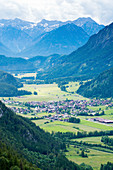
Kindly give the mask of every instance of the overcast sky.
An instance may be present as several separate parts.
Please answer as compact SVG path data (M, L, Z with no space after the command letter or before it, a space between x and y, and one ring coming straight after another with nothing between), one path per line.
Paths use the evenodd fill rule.
M38 22L43 19L52 20L59 20L63 21L70 20L74 20L78 18L79 17L90 17L96 21L101 24L105 24L106 25L112 22L113 20L113 0L0 0L0 18L3 19L11 19L18 18L30 21L37 22Z

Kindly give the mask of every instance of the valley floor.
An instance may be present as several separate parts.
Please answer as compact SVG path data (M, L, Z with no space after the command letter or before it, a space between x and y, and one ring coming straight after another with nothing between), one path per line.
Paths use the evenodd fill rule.
M109 120L113 120L113 102L111 99L107 100L95 100L97 99L92 100L85 98L77 94L76 91L77 90L79 86L79 82L70 82L68 85L67 91L65 92L60 89L57 84L49 84L37 85L33 84L29 85L25 83L23 88L20 89L24 90L31 91L33 95L17 97L9 98L1 98L1 99L6 105L12 109L16 109L14 110L17 114L31 119L34 123L42 128L46 131L51 132L72 132L76 134L78 132L85 132L104 131L113 130L113 123L109 124L105 124L94 121L90 121L91 118L97 118L95 117L103 118ZM88 151L87 156L88 154L88 158L82 158L78 153L82 152L81 151L79 146L79 148L73 147L75 146L71 143L68 149L69 150L66 154L67 158L68 158L73 161L80 164L84 162L85 163L91 165L95 170L99 169L100 165L108 162L108 161L112 162L112 154L108 149L107 151L96 148L87 147ZM62 117L65 116L64 110L60 106L59 101L63 101L62 106L66 105L68 101L76 102L80 101L79 105L79 107L81 103L81 108L80 108L72 114L72 110L66 110L68 108L65 108L66 115L68 117ZM83 138L76 139L76 141L81 142L79 141L87 142L93 144L102 144L101 139L101 137L87 137ZM57 112L55 111L51 111L49 112L45 110L37 111L36 108L40 105L38 109L42 109L43 105L47 105L53 107L52 103L54 103L54 108L58 105ZM76 117L76 116L80 119L80 123L71 123L65 120L70 117ZM84 100L87 104L85 109L87 108L87 115L80 115L80 109L85 106L84 102ZM30 102L33 102L37 105L32 106ZM62 115L61 119L61 122L59 118L58 115ZM34 91L37 92L37 95L34 95ZM99 116L94 115L97 113L100 114ZM102 111L105 111L104 112L103 116L102 114L101 116ZM97 106L93 103L96 102ZM57 119L55 121L55 115ZM39 102L38 104L36 103L35 102ZM90 102L91 100L91 104L89 104Z

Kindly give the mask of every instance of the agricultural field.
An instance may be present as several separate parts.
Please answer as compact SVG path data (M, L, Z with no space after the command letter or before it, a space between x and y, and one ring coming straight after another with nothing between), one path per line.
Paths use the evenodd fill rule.
M81 119L81 124L88 127L90 130L90 127L96 128L100 130L113 130L113 125L109 125L100 123L98 122L94 122L86 120Z
M88 108L93 110L96 111L101 110L105 110L106 108L106 106L88 106Z
M46 131L52 132L52 131L56 132L60 131L61 132L72 132L76 133L78 131L82 131L80 132L87 131L87 132L94 131L109 130L113 130L113 127L107 126L102 124L90 122L91 121L86 121L81 119L81 122L77 124L78 123L73 123L58 121L50 122L49 120L45 120L49 122L50 123L45 124L42 124L41 125L40 120L33 121L37 124L35 125L40 125L40 127L44 129Z
M51 122L47 120L46 121L50 122L46 124L40 124L41 120L40 122L40 120L35 120L37 121L32 121L34 122L38 125L39 123L41 128L42 128L46 131L49 131L51 134L52 131L56 132L60 131L58 132L71 132L75 133L79 130L77 128L76 130L77 126L75 127L73 123L63 122L57 121Z

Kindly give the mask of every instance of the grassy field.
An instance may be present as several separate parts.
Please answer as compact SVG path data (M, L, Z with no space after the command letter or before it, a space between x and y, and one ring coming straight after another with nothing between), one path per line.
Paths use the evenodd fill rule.
M33 85L24 84L24 87L19 89L22 90L26 90L32 92L32 95L28 95L19 97L13 97L13 100L25 102L28 101L57 101L66 100L67 98L71 100L71 99L76 100L83 100L87 99L75 93L73 94L71 94L67 92L61 91L59 87L58 89L58 85L54 83L55 84L43 84L39 85L31 84ZM72 88L75 88L75 92L76 90L79 86L76 86L72 85L71 89ZM33 95L34 91L35 91L39 94L37 95ZM73 83L72 84L77 84L75 83L77 82ZM6 99L8 98L3 98ZM0 99L2 99L1 97Z
M102 109L100 110L105 110L106 108L106 106L88 106L88 109L92 109L94 111L99 111L100 107Z
M89 149L90 153L87 153L88 157L89 158L83 158L77 154L78 148L74 148L74 147L75 146L71 145L68 150L70 151L66 153L67 158L72 161L76 163L80 164L84 162L84 163L92 166L94 170L98 170L100 169L100 165L103 164L107 163L108 161L111 162L113 161L113 154L111 153L109 153L105 152L92 149ZM79 153L81 152L80 150Z
M112 125L108 125L99 123L86 120L83 120L82 118L81 123L81 124L89 127L90 128L91 127L96 128L102 130L113 130L113 126Z
M22 74L18 74L17 76L13 75L18 78L27 77L36 77L36 73L24 73Z
M51 134L52 131L56 132L60 131L58 132L72 132L76 133L78 130L74 128L74 124L73 123L63 122L57 121L51 122L48 120L45 121L49 121L51 123L45 124L40 120L35 120L37 121L32 121L34 122L38 125L41 125L39 126L45 130L45 131L49 131Z
M95 131L98 130L96 131L107 130L113 130L113 127L111 127L101 124L91 122L83 120L80 121L82 122L78 124L66 122L58 121L51 122L47 124L40 124L40 120L37 120L34 122L46 131L53 132L51 131L59 132L57 131L64 132L75 132L75 134L78 130L82 132L83 131L87 131L87 132L91 131ZM75 129L78 128L80 129Z
M86 137L81 139L80 137L79 139L76 139L76 141L80 142L80 141L87 142L87 143L91 143L91 144L102 144L101 139L102 137L99 136L99 137ZM74 139L75 140L75 139Z
M74 142L75 140L79 142L81 141L93 144L99 144L103 145L101 144L105 145L101 142L101 138L103 137L99 136L100 137L88 137L76 139L73 139ZM113 136L108 136L111 138L113 138Z
M31 121L34 122L37 126L41 126L42 125L46 122L48 121L44 119L40 119L42 120L35 120Z
M69 82L69 84L65 86L69 86L69 87L65 89L69 92L76 92L80 86L79 83L80 82Z

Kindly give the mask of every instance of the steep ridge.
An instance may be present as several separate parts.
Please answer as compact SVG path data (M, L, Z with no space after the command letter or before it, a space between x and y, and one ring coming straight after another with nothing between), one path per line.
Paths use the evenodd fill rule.
M97 33L102 29L104 28L104 25L100 25L97 23L92 19L90 17L86 18L82 17L84 18L78 18L77 20L73 21L74 24L82 28L87 34L91 36L92 35Z

